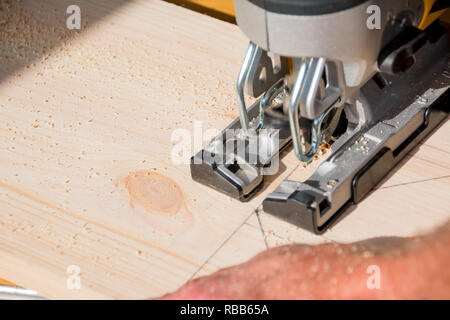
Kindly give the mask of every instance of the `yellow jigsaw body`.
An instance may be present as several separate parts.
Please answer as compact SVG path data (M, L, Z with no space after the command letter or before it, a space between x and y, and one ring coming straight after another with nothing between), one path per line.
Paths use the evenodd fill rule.
M426 28L433 22L437 19L442 16L443 20L447 22L450 22L450 17L448 8L443 9L438 11L432 12L431 11L436 2L440 1L438 0L424 0L424 7L425 5L424 15L420 24L418 28L422 30Z
M425 8L424 12L424 16L419 26L422 30L429 26L433 21L442 16L442 20L444 20L450 23L450 10L446 9L430 13L433 6L438 0L424 0L424 4ZM235 16L234 5L234 0L188 0L184 2L194 3L195 4L224 13L231 16Z
M203 6L207 8L211 9L227 14L231 16L235 16L234 1L232 0L189 0L185 2L188 2Z

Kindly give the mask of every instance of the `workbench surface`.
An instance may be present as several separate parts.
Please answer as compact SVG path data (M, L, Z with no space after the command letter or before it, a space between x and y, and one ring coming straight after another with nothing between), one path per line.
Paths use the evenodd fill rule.
M68 0L3 2L0 20L0 96L0 276L50 298L135 298L156 297L175 289L190 279L245 260L268 247L294 242L313 244L332 241L347 242L378 236L407 236L427 231L450 218L450 125L447 121L429 138L411 153L364 201L354 208L330 231L321 236L313 235L261 212L260 206L264 197L286 178L304 179L315 170L320 160L305 168L299 164L292 151L282 158L282 171L260 195L248 203L240 203L192 181L188 164L176 165L170 160L173 144L170 137L176 128L191 130L200 123L204 131L209 128L221 129L237 116L234 85L248 41L236 26L157 0L136 1L114 0L79 1L83 26L80 31L66 29ZM195 150L193 146L186 155L186 161Z

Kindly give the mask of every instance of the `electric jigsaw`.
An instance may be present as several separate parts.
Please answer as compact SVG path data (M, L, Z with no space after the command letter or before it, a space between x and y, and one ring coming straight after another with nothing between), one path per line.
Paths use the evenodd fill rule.
M264 211L315 233L322 233L334 223L349 206L356 204L413 148L448 116L450 101L450 48L446 30L439 18L448 11L449 1L393 0L235 0L236 18L238 25L250 41L238 78L236 89L240 116L208 145L191 158L191 174L193 179L232 197L245 201L250 199L264 186L264 177L273 173L280 152L291 144L299 162L310 163L324 144L330 145L331 153L306 182L286 180L262 202ZM247 96L258 99L250 106L246 106Z

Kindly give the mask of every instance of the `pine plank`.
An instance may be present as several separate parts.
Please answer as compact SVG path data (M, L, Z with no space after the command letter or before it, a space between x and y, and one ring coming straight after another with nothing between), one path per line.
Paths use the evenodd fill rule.
M72 3L68 0L22 0L0 12L0 22L4 31L0 35L0 83L0 275L21 286L32 289L49 298L135 298L156 297L175 289L189 279L247 259L267 247L291 242L318 243L329 241L348 241L371 235L406 234L418 231L424 221L431 221L426 227L437 224L447 217L449 181L443 178L429 183L411 183L401 187L381 188L324 237L315 236L286 224L258 210L265 195L289 176L308 177L314 167L301 168L291 152L283 157L281 175L271 178L272 184L252 201L241 203L193 182L187 164L176 165L171 161L172 133L177 128L192 130L197 120L205 128L223 129L237 114L234 84L248 41L236 26L157 0L111 0L79 1L82 12L82 31L69 30L65 27L66 9ZM391 185L447 175L449 150L445 134L439 132L449 129L447 124L435 133L439 139L423 147L392 176ZM415 210L414 206L398 207L412 194L427 194L426 203L409 219L407 210ZM81 286L79 290L67 289L68 266L80 266ZM394 211L398 211L404 225L389 224ZM198 144L186 153L186 159L198 149ZM425 147L433 151L422 152Z

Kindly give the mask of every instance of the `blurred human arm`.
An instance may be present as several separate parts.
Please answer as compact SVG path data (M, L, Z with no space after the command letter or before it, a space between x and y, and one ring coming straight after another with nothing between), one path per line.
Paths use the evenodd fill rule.
M377 238L351 244L326 244L315 246L295 244L270 249L257 255L245 263L218 271L208 276L190 281L174 293L166 295L162 299L450 299L450 221L428 235L409 238Z

